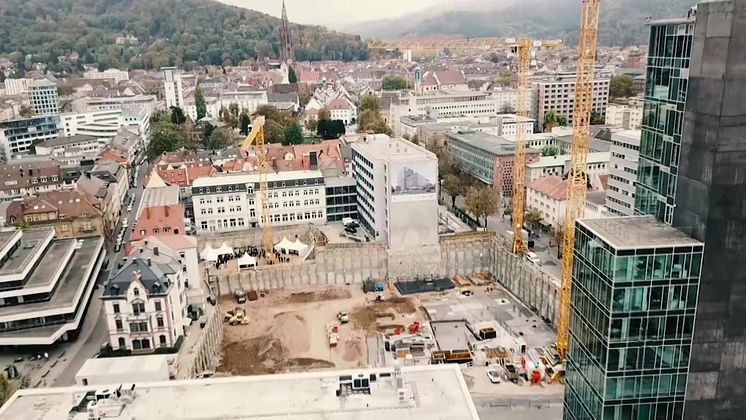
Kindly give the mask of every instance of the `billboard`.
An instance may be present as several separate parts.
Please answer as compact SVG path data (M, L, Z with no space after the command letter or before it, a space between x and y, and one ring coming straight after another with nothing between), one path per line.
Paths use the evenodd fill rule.
M436 244L438 239L437 160L416 162L399 162L390 164L389 177L390 188L389 219L389 246L393 249L411 249L416 247Z
M404 163L392 164L389 176L391 181L392 196L431 194L435 194L437 189L437 162L423 162L421 163Z

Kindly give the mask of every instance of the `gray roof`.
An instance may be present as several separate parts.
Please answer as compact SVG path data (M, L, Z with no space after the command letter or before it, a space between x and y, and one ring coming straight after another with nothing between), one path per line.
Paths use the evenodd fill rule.
M459 131L446 134L453 139L458 140L495 155L511 155L515 154L515 142L509 140L503 137L491 135L483 132L471 131ZM540 152L526 147L526 153L538 153Z
M133 274L137 275L149 294L165 294L171 285L166 276L175 274L176 270L169 264L164 264L152 261L149 265L147 260L139 258L135 258L121 268L108 282L106 286L103 298L109 298L123 295L128 289L133 279Z
M678 230L657 220L651 216L632 216L630 217L618 217L598 219L579 219L577 223L589 230L602 240L617 250L624 249L637 249L667 247L688 247L697 246L701 249L704 244L690 237Z
M291 102L295 103L299 100L297 92L283 93L268 92L267 96L269 103L284 102Z
M57 147L69 145L77 143L86 142L97 142L98 140L96 137L87 135L75 135L70 137L58 137L53 139L49 139L42 142L36 145L38 147Z

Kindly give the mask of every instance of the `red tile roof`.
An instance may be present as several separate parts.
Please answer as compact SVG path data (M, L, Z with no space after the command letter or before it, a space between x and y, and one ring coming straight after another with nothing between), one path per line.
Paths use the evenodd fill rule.
M555 200L562 201L567 200L567 181L557 176L547 176L534 181L528 188L545 195Z
M147 207L143 209L132 234L130 240L135 241L139 240L151 235L155 236L180 234L184 234L185 230L184 217L184 209L182 205L177 204L175 205ZM168 232L164 232L164 228L168 228Z

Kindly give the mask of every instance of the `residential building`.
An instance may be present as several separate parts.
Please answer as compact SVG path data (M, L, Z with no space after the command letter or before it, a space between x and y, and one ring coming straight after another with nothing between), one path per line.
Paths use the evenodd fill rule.
M259 189L259 173L239 173L237 174L221 174L211 177L197 178L192 185L192 197L197 233L234 231L262 225L262 199ZM326 191L323 174L317 170L298 170L272 173L267 174L268 192L269 223L276 226L302 224L324 224L326 220Z
M635 198L635 214L651 214L669 224L673 222L679 161L687 97L694 30L694 16L686 18L660 20L649 22L651 34L648 55L647 78L644 94L645 100L639 156L639 166Z
M60 102L56 84L46 79L32 81L28 87L28 94L31 107L35 115L43 116L50 115L55 116L60 114Z
M174 347L179 339L186 335L187 320L184 265L178 261L163 263L137 257L124 261L124 265L107 281L102 297L110 344L113 349L126 349L136 353L147 353L162 347Z
M123 82L129 80L129 75L128 71L124 70L114 69L113 68L102 71L95 69L88 70L83 73L83 78L88 79L111 79L117 82Z
M75 135L68 137L59 137L42 141L34 144L35 154L43 156L53 156L53 157L73 154L90 155L93 159L104 148L97 137L85 135Z
M0 420L48 418L79 420L93 416L104 417L104 413L115 412L121 418L146 419L166 410L176 419L197 418L208 420L215 420L233 417L238 413L261 413L266 418L330 419L349 418L352 411L356 420L377 420L383 418L397 418L427 420L455 419L464 420L479 420L479 416L459 366L455 364L377 368L319 369L306 372L269 375L239 376L159 382L138 381L135 388L125 381L121 390L107 386L85 386L61 388L22 389L15 392L0 410ZM247 398L246 395L261 395L263 398Z
M515 142L504 138L473 131L459 131L448 134L447 148L450 153L461 166L464 171L498 191L505 197L510 197L513 193L513 169L515 154ZM526 164L539 160L540 153L538 150L526 148Z
M59 341L68 341L76 338L81 327L105 256L103 237L93 236L77 239L54 239L55 231L50 227L22 231L14 229L0 231L0 346L47 346Z
M10 96L19 95L23 95L28 93L29 86L34 82L34 79L28 78L22 78L18 79L10 78L6 78L4 82L5 86L5 95Z
M51 160L24 163L4 164L0 165L0 200L4 201L8 201L49 191L61 190L63 184L61 168L59 163Z
M491 122L494 121L498 128L496 135L511 138L515 138L519 130L525 134L532 134L534 131L534 127L536 123L536 120L529 118L520 119L516 114L505 113L507 114L501 114L491 119ZM474 125L473 121L471 124Z
M744 67L746 63L740 43L746 30L746 12L741 1L701 2L697 8L684 118L680 158L670 169L678 174L673 224L706 244L696 314L696 320L686 392L685 420L709 419L720 420L742 418L746 409L743 391L746 387L742 357L746 342L743 325L746 302L742 288L746 281L746 263L743 256L743 243L746 221L742 203L746 200L746 190L742 174L746 164L742 151L746 145L743 134L746 129L743 95ZM641 143L641 162L646 149L648 138L643 136ZM688 22L685 27L677 26L676 31L688 32ZM652 39L657 43L661 38L654 30ZM678 115L669 110L668 118Z
M607 104L605 124L616 126L629 130L639 130L642 124L644 100L636 98L629 98L623 101L620 100Z
M606 205L612 214L619 216L630 216L634 214L635 192L635 185L638 175L640 140L641 130L627 130L612 133L611 158L610 162L607 201Z
M552 110L558 114L567 118L569 127L572 123L574 111L576 75L565 75L547 80L535 81L534 85L537 91L535 98L536 110L537 108L536 118L539 123L543 123L546 113ZM610 79L602 78L594 78L591 111L605 117L609 94Z
M52 116L33 116L35 117L8 120L0 122L0 150L2 161L10 161L14 155L23 154L29 152L33 144L56 138L59 136L59 130L56 118Z
M184 207L180 204L175 205L157 206L145 207L132 228L131 241L137 241L150 236L182 235L186 233L184 218Z
M564 155L546 156L540 156L539 159L526 165L526 183L527 185L543 177L552 176L564 177L569 172L571 164L571 155ZM611 157L611 153L607 152L589 152L586 166L588 175L591 176L597 175L601 176L609 174L609 166Z
M343 121L345 125L349 125L354 124L357 120L357 108L350 100L345 97L339 97L326 104L327 108L330 112L332 120L339 120Z
M489 118L498 114L497 101L487 93L467 91L463 92L437 92L419 96L410 94L403 97L393 97L389 109L388 122L392 129L394 137L402 135L402 129L401 118L407 116L425 116L429 115L439 119L450 119L454 118L476 120L489 120Z
M567 180L555 175L551 175L536 180L527 185L525 207L537 211L541 214L543 226L557 230L561 229L564 223L568 198L567 191L568 187ZM608 211L605 205L606 197L602 182L594 182L598 188L587 192L584 214L584 218L600 218L607 217ZM598 175L594 180L599 180Z
M6 220L9 225L21 224L34 227L47 226L54 227L56 238L69 238L96 235L105 236L103 213L97 206L96 198L80 191L69 190L39 193L38 195L11 202L6 210Z
M685 410L684 402L687 392L687 371L689 366L704 244L649 216L579 219L576 225L569 334L569 348L565 363L566 375L564 409L564 418L569 420L592 419L682 419Z
M220 102L222 107L229 108L231 104L236 104L241 112L245 112L251 114L255 112L259 106L268 104L268 97L266 91L261 91L245 90L239 89L239 90L223 92L220 93Z
M106 236L108 239L114 233L119 222L122 211L122 204L127 194L129 187L129 181L125 170L116 161L111 161L101 160L90 170L84 173L77 182L77 188L95 197L98 202L98 207L102 210L105 224Z
M420 247L438 244L438 203L437 194L438 172L438 161L436 156L424 148L402 139L392 138L382 134L365 136L364 142L352 143L353 172L357 186L357 202L361 225L366 229L375 240L386 243L391 250L411 250Z
M165 104L167 109L174 107L179 107L183 109L185 106L184 94L181 75L181 70L175 67L163 67L161 70L164 76L164 90Z
M419 94L428 94L442 89L465 91L469 90L466 78L462 70L438 70L434 71L428 71L423 74L421 82L416 88Z
M357 191L355 178L351 176L338 176L336 177L325 177L324 181L326 189L326 212L327 222L338 222L345 218L359 219L357 204Z

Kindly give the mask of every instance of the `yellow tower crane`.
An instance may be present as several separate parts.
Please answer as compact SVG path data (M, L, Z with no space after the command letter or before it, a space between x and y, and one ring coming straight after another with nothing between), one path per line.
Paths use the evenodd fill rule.
M562 358L566 357L568 349L574 243L575 239L575 222L582 214L585 204L587 189L587 172L588 142L590 131L590 116L592 107L594 67L596 55L600 0L582 0L577 72L573 120L573 136L571 150L571 165L568 177L568 201L563 229L561 283L558 330L556 347Z
M255 143L257 151L257 158L260 181L259 198L261 202L262 213L260 221L263 227L263 247L265 251L266 258L271 260L273 255L273 238L269 210L269 199L267 175L268 170L267 166L266 151L264 144L264 130L265 116L257 116L253 122L252 129L246 138L241 148L242 157L246 157L251 146Z
M525 208L525 187L526 147L525 143L526 135L522 125L527 120L529 112L529 106L528 99L530 88L528 79L532 48L551 47L563 46L561 41L531 41L523 36L512 49L518 56L518 66L517 70L518 82L516 109L517 120L516 125L515 152L513 171L512 223L513 229L513 253L522 253L527 251L527 245L523 239L522 233Z

